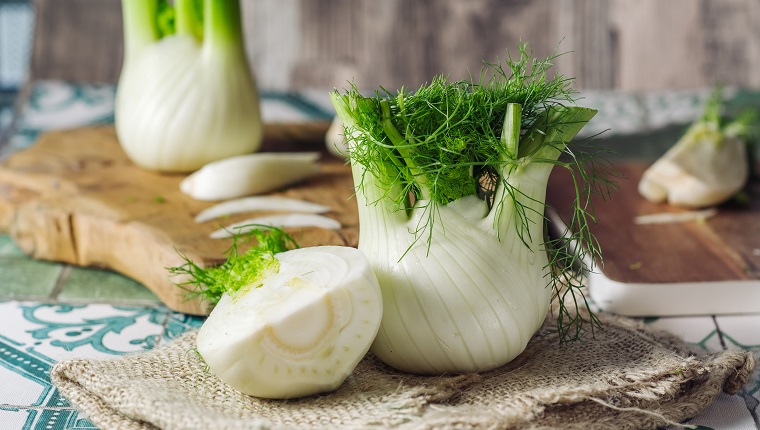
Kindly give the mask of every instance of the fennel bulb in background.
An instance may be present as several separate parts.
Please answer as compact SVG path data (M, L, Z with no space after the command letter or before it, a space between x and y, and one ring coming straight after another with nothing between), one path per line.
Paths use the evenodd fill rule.
M506 70L499 64L489 64L478 82L449 82L441 76L414 92L379 93L374 97L363 97L354 86L343 94L335 90L330 97L345 128L359 209L360 229L359 249L366 254L381 284L384 316L371 350L385 363L404 371L421 374L459 373L485 370L501 366L520 354L547 316L553 294L577 293L582 283L569 266L584 259L584 253L598 254L598 248L587 227L591 217L586 196L601 185L582 157L559 160L561 154L570 153L568 143L595 114L595 110L561 104L571 101L568 79L558 75L551 79L546 75L552 60L534 61L522 45L520 57L508 60ZM554 165L570 169L577 181L578 197L570 225L575 227L577 248L562 242L551 243L544 235L544 203L549 175ZM557 316L564 340L580 336L584 323L599 324L593 315L585 320L561 307Z
M245 53L239 0L180 0L176 0L173 8L157 0L123 0L125 56L116 94L115 125L121 146L132 161L143 168L166 172L191 172L210 162L256 151L261 145L262 129L258 92Z
M694 122L674 145L644 172L638 186L639 193L648 200L655 203L667 203L671 205L689 208L699 208L715 206L727 201L739 193L745 186L750 176L752 161L750 144L756 137L753 128L757 121L757 111L747 108L734 119L722 117L723 97L719 87L707 101L703 115Z

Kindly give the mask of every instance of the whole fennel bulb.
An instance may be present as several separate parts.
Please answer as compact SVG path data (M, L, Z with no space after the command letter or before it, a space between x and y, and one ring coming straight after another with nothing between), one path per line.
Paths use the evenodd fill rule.
M588 208L582 189L595 181L578 158L567 162L557 160L570 140L597 112L591 109L563 106L557 100L569 99L568 81L560 76L550 80L545 73L551 61L531 63L523 46L520 59L506 61L511 75L498 65L491 65L494 78L476 83L449 83L441 76L414 93L382 94L367 99L353 87L344 94L334 91L330 97L345 128L356 189L360 223L359 247L367 256L379 280L383 298L383 320L371 350L385 363L404 371L423 374L459 373L489 369L505 364L520 353L546 317L553 293L561 293L561 281L571 261L581 262L583 252L599 252L587 228L578 229L577 249L555 242L551 247L544 235L544 202L549 174L555 165L574 170L580 191L571 225L587 227ZM580 334L582 320L570 320L566 308L557 315L566 338ZM482 183L490 181L495 188L490 196L482 197Z
M117 90L115 113L116 131L122 148L135 164L148 169L167 172L187 172L195 170L210 162L255 151L261 146L262 132L258 92L245 55L239 0L176 0L172 9L157 0L123 0L125 55ZM176 26L172 27L167 17L173 14Z

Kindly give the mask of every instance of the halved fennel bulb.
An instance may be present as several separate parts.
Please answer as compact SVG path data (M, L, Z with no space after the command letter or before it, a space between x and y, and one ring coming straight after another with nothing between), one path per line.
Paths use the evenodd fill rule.
M755 110L746 110L732 121L725 121L721 116L722 92L718 89L708 101L703 116L695 121L674 145L644 172L638 186L639 193L648 200L657 203L664 202L671 205L689 208L700 208L718 205L728 200L742 189L749 179L750 169L748 142L751 126L757 122Z
M378 282L364 255L353 247L324 246L292 250L274 255L279 262L279 271L264 278L260 286L224 294L198 333L197 342L198 351L213 372L222 380L242 392L256 397L281 399L300 397L334 390L340 386L367 352L376 334L382 314L382 304Z
M639 193L652 202L665 202L672 205L690 208L699 208L717 205L729 199L743 188L749 177L747 146L745 141L736 137L706 136L696 137L687 135L645 171L638 186Z

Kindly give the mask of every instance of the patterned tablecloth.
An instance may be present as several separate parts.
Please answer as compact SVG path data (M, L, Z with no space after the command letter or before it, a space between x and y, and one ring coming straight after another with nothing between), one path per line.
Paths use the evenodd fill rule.
M61 397L49 381L49 371L56 361L73 357L109 357L152 349L201 324L203 319L173 312L161 304L153 294L135 281L108 271L76 267L28 259L6 235L0 233L0 429L79 429L96 428ZM652 159L662 153L688 122L700 113L702 104L710 90L637 95L588 93L580 104L599 109L600 113L583 132L589 137L608 129L602 136L622 157ZM5 146L0 149L0 158L33 144L39 133L47 130L113 122L114 87L109 85L74 85L58 82L42 82L34 86L16 128ZM756 351L760 359L760 315L749 315L647 318L647 323L680 336L686 341L705 351L738 348ZM700 428L747 430L760 430L760 374L756 374L752 382L736 396L721 395L711 407L687 423ZM263 94L262 106L264 120L270 122L302 122L331 119L331 110L325 91L294 94ZM759 104L757 94L730 92L734 106L750 103ZM0 107L0 128L7 123L8 113Z

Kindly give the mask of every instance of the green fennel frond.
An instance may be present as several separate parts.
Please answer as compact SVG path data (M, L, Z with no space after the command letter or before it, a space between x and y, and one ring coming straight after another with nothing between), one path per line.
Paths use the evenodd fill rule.
M565 229L546 239L545 245L549 258L550 275L549 286L553 289L554 300L557 304L555 317L561 341L565 343L581 339L589 330L592 334L602 325L594 312L586 312L591 307L585 295L584 273L594 270L595 262L602 263L602 253L601 246L591 230L591 224L596 221L591 197L597 195L606 200L618 187L615 179L621 177L606 157L609 150L595 147L585 142L578 143L586 148L582 151L565 150L565 156L572 161L559 164L570 172L575 196L569 221L564 219Z
M555 56L539 61L533 59L527 45L521 45L518 59L508 58L505 63L486 63L478 81L448 82L444 76L439 76L413 93L402 90L395 94L383 90L376 93L374 97L363 97L353 84L347 95L351 101L351 113L356 127L369 137L352 138L349 129L349 140L353 140L349 154L352 161L363 165L389 190L395 187L399 191L391 196L397 208L408 209L420 200L433 206L447 203L478 192L482 177L499 171L504 162L504 149L500 141L505 112L509 104L519 104L522 108L521 122L525 129L530 129L548 107L572 100L574 92L570 88L571 80L560 75L549 77L548 72ZM473 171L481 172L481 177L473 175Z
M192 261L183 254L179 254L185 261L184 265L167 269L172 276L182 275L188 278L176 284L187 291L189 299L200 298L214 305L219 301L224 293L232 295L233 299L253 288L259 287L265 279L279 271L279 261L275 258L275 254L298 248L298 244L292 236L280 229L261 225L247 233L234 235L231 247L227 251L227 260L219 266L204 268ZM250 242L255 242L246 252L241 254L239 250L241 246Z

